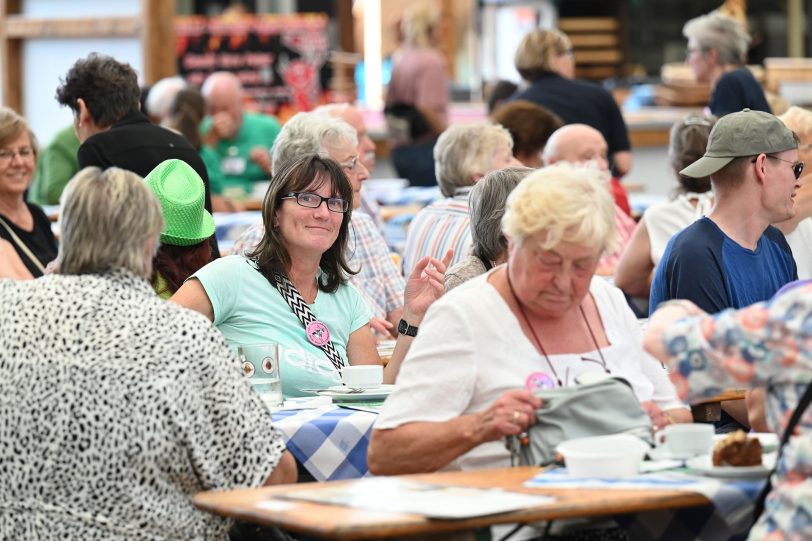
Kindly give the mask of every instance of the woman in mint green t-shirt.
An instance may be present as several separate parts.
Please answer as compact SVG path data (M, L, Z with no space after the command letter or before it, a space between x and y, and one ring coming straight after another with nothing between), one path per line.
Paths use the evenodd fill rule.
M254 252L247 257L229 256L211 263L199 271L178 290L171 300L205 314L226 337L230 344L280 343L283 350L282 366L284 395L302 395L304 388L323 388L341 382L336 369L345 364L381 364L369 324L371 310L355 288L347 282L346 276L354 272L343 257L348 239L353 189L341 166L331 159L308 155L290 164L274 175L263 205L264 237ZM411 275L406 288L402 328L417 327L430 303L442 293L444 262L426 258ZM391 360L384 370L384 383L393 383L411 337L401 334Z

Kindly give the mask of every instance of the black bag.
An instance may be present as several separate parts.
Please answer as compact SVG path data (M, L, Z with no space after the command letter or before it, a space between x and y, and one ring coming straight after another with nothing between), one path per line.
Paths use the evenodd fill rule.
M400 102L387 104L384 109L384 114L390 139L402 144L409 144L419 139L431 131L426 119L414 105Z

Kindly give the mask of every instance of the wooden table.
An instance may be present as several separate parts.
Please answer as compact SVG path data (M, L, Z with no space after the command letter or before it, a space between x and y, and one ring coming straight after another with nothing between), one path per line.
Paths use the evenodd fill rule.
M712 397L705 398L700 402L696 403L691 406L692 415L695 422L715 422L721 420L721 403L726 401L737 400L744 400L746 393L746 389L727 389L721 393Z
M193 501L197 507L215 514L267 525L274 525L292 531L327 539L342 540L357 540L414 536L449 539L449 532L463 532L498 524L508 524L580 517L609 516L650 511L710 505L710 501L699 493L676 490L535 489L523 487L523 483L542 470L535 467L510 468L464 472L447 472L402 476L406 479L443 485L484 488L499 488L519 492L554 496L557 500L550 504L514 512L460 520L438 520L412 514L374 511L335 505L328 505L285 499L284 495L299 490L313 490L314 484L302 484L218 492L207 492L196 495ZM318 487L334 486L338 483L357 483L363 480L320 483Z

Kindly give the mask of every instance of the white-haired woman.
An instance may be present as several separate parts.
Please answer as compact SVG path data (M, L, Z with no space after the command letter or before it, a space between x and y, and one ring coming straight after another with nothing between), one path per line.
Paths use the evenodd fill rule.
M531 390L571 385L576 377L587 372L606 372L626 378L652 415L654 425L690 420L690 412L680 403L663 367L640 348L641 328L620 291L593 275L601 255L615 243L613 200L596 173L562 164L542 169L525 178L509 197L502 227L508 239L508 263L468 282L439 299L428 313L402 367L395 392L389 397L377 422L369 450L369 467L375 474L397 474L451 468L467 469L509 466L509 456L501 439L524 431L534 418L539 401Z
M270 413L242 375L223 338L204 318L158 298L149 284L153 256L163 224L160 205L139 175L115 167L103 171L90 167L79 172L69 183L63 196L60 222L62 237L58 258L59 273L28 281L0 281L0 422L0 463L12 465L0 477L0 491L3 495L0 529L9 538L32 539L226 539L229 521L195 509L190 498L198 491L258 486L267 482L293 482L296 468L280 434L272 428Z
M761 87L752 74L744 65L750 40L740 20L715 12L688 20L683 29L683 34L688 40L688 46L686 50L686 61L692 69L697 82L710 84L712 90L708 107L710 113L718 117L747 108L771 113L771 110Z
M430 255L438 259L443 258L449 250L453 250L452 264L458 262L468 255L471 247L471 234L469 228L469 207L468 198L471 187L489 172L508 167L518 167L522 165L512 154L513 143L509 132L502 126L488 122L452 125L439 138L433 150L435 169L440 190L446 199L435 202L421 210L410 223L403 255L404 272L408 273L423 256Z

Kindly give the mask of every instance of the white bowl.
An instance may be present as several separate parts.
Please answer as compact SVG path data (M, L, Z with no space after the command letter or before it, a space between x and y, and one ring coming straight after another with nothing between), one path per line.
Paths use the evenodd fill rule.
M617 435L591 437L568 440L559 444L556 449L564 458L568 472L572 477L622 478L632 477L638 474L640 465L649 447L646 443L634 436L623 434Z

